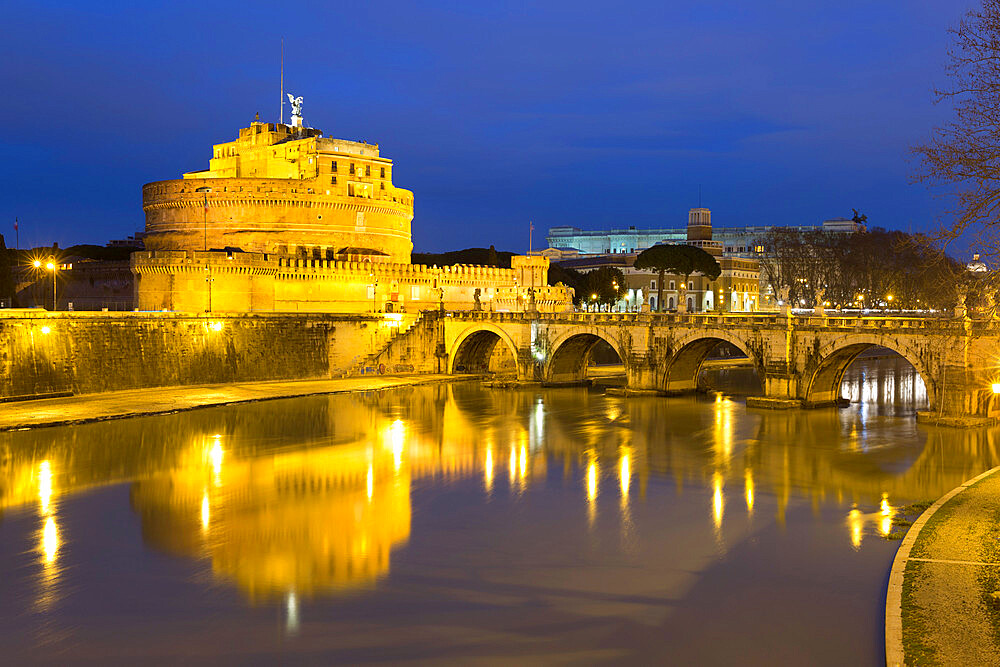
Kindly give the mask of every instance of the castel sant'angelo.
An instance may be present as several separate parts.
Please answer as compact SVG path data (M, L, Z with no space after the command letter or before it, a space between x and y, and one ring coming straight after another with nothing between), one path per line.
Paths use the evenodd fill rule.
M414 193L393 185L393 162L382 156L378 145L325 137L320 130L303 126L300 98L294 99L291 124L254 121L233 141L215 145L208 169L183 174L183 178L150 183L143 186L143 207L146 218L145 251L132 254L136 306L141 310L236 312L257 311L308 312L413 312L432 308L500 310L562 310L572 308L569 288L547 286L548 258L513 256L511 269L464 265L432 267L410 263Z

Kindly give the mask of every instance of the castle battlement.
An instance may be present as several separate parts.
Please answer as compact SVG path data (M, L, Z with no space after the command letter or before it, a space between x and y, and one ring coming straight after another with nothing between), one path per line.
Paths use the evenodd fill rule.
M132 269L135 274L140 307L145 310L180 310L198 312L209 302L208 291L212 290L212 310L225 312L262 311L368 312L372 310L416 311L445 304L448 309L469 309L475 307L477 295L481 309L494 302L497 309L523 309L532 292L539 303L547 303L555 310L565 310L573 297L569 288L550 287L546 285L547 259L531 257L529 262L514 262L514 269L460 264L440 267L406 263L312 259L286 255L216 251L141 251L132 254Z

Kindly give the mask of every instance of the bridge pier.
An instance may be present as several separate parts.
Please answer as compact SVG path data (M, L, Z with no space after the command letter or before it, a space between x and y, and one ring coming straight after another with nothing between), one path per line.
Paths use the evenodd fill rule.
M919 422L928 424L955 427L977 427L998 423L1000 419L1000 408L997 395L992 392L992 384L997 381L992 374L985 369L978 370L961 365L952 363L947 365L940 374L936 389L937 398L926 411L918 412L917 417Z

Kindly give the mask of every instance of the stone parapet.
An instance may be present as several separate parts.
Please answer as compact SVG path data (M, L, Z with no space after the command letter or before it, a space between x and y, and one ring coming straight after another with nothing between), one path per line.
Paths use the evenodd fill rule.
M284 254L153 250L133 253L132 270L136 278L136 303L140 310L168 310L194 312L275 312L412 312L431 309L495 311L516 310L564 311L572 308L572 289L563 286L526 288L521 270L471 265L430 266L388 261L347 261L307 258ZM535 277L544 282L546 266L542 266L542 272Z

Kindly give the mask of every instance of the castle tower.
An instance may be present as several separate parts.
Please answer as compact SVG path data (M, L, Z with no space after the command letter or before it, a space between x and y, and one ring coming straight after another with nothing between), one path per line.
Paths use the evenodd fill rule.
M687 227L687 241L708 241L712 240L711 211L706 208L693 208L689 210L689 217Z
M412 247L410 223L413 217L413 193L393 185L393 161L381 155L378 145L325 137L319 129L301 127L300 98L293 98L293 126L255 121L232 141L215 145L207 170L184 173L180 179L153 182L143 186L143 207L146 218L146 248L150 250L205 250L236 248L248 252L269 253L327 260L364 256L379 260L409 263Z

